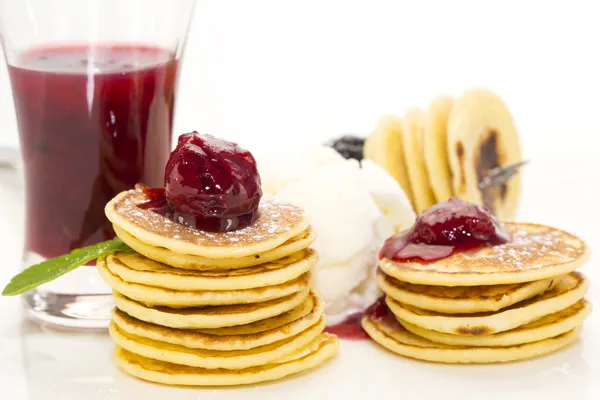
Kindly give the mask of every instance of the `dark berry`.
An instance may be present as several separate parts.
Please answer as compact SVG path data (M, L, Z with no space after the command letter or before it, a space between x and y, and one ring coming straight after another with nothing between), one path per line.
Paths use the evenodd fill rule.
M432 245L466 245L487 243L492 244L504 243L508 241L508 235L494 216L484 207L464 202L458 198L454 197L446 202L435 205L421 214L418 218L408 239L414 243L424 243Z
M359 161L363 160L363 151L365 140L366 139L351 135L346 135L334 140L329 145L341 155L346 159L355 159Z
M173 219L188 224L195 222L197 228L214 231L228 231L241 228L253 222L257 216L258 206L262 195L261 182L255 160L251 153L234 143L218 139L210 135L202 135L195 132L179 136L177 148L171 153L165 172L165 182L166 198L169 205L175 212Z
M482 246L503 244L511 239L500 223L490 212L487 208L465 202L454 197L446 202L437 204L420 215L411 229L391 237L386 242L380 252L380 257L398 261L405 261L420 260L431 261L446 257L458 250L466 250Z

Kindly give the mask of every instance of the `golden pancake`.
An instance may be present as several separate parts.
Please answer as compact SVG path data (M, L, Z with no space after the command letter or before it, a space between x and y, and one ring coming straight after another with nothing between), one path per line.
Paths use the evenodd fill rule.
M113 311L113 322L123 331L129 334L153 340L191 348L226 351L237 350L245 350L273 343L296 335L317 324L323 315L323 303L311 293L303 304L281 315L247 325L236 327L199 330L181 329L175 329L145 322L134 318L117 309ZM244 332L244 328L254 326L254 331L249 333ZM223 334L223 329L230 329L229 334ZM258 323L263 329L258 331Z
M579 268L589 258L589 250L584 242L576 236L552 227L537 224L517 223L507 223L503 224L512 238L512 242L501 245L486 247L473 252L458 252L444 259L427 263L408 262L398 263L385 259L381 260L380 267L387 274L401 281L417 284L440 286L470 286L506 284L527 282L546 279L566 274Z
M218 336L254 335L273 330L280 327L285 327L285 329L290 329L292 323L306 316L310 318L312 314L316 314L320 316L324 314L324 302L312 291L310 291L304 302L298 306L284 313L265 319L259 320L255 322L247 324L209 329L204 328L196 329L197 332Z
M265 302L223 306L213 306L189 308L172 308L160 306L156 307L146 306L127 297L117 292L114 293L116 307L122 311L137 319L159 325L175 328L190 329L230 327L247 324L280 315L300 305L306 298L309 292L308 288L289 296Z
M205 271L176 269L154 261L135 253L117 253L106 258L106 265L111 273L126 282L183 291L212 290L238 290L263 287L276 285L291 281L308 272L319 261L316 251L310 249L301 251L279 260L247 268L231 270L217 270Z
M573 272L563 277L555 287L538 296L513 305L497 312L469 314L443 314L418 308L400 303L387 295L386 303L394 315L400 319L428 330L458 335L488 335L513 329L554 313L561 311L573 305L583 298L589 288L589 282L581 273Z
M467 202L484 205L502 220L513 219L517 208L521 184L520 174L513 176L506 184L494 186L481 190L478 185L489 173L492 169L509 165L522 161L519 136L510 113L500 97L488 90L475 89L466 92L456 99L449 117L447 127L447 147L449 163L453 179L453 193Z
M447 122L454 102L453 98L441 96L434 99L430 104L425 113L424 119L423 140L423 154L429 180L432 189L437 203L447 201L454 194L452 186L452 175L448 159L447 144Z
M245 228L223 233L216 233L199 230L172 221L168 218L152 211L143 209L136 206L149 200L140 190L129 190L121 193L114 197L105 207L105 214L109 220L142 242L152 246L165 248L175 253L196 255L207 258L220 259L242 258L266 252L278 247L292 238L299 235L308 229L308 221L303 210L298 207L263 198L259 206L259 216L253 224Z
M213 259L194 255L175 253L165 248L147 245L126 232L117 225L113 225L116 234L128 245L138 253L151 259L179 269L202 270L225 270L241 268L246 268L278 260L308 248L314 241L316 237L315 231L310 227L299 235L291 238L280 246L262 253L239 258L231 258Z
M404 153L412 195L415 211L419 214L428 209L436 203L434 195L430 183L423 155L423 112L418 109L410 109L402 121L402 134Z
M182 291L162 288L126 282L112 273L108 268L104 259L100 258L97 262L97 268L101 277L113 289L132 299L148 305L161 306L167 306L173 308L185 308L189 307L231 305L262 302L287 296L294 293L299 292L308 287L310 279L310 271L291 281L276 285L265 287L235 290L208 290Z
M398 182L410 200L413 201L412 192L407 170L402 134L401 121L396 116L386 115L381 118L378 122L375 132L368 137L365 143L364 158L372 161L388 171L393 178Z
M584 299L583 299L572 306L553 314L545 316L537 320L514 329L496 334L480 336L474 336L456 335L437 332L424 329L404 321L398 321L410 332L433 342L454 346L487 347L503 347L514 346L526 343L534 342L558 336L574 329L582 325L584 320L588 317L592 310L592 305Z
M393 352L410 358L441 363L487 363L506 362L536 357L550 353L565 347L577 338L578 328L557 336L539 341L514 346L502 347L469 347L465 346L455 347L432 342L411 333L399 324L390 325L364 316L362 326L372 339L380 345Z
M251 349L224 351L193 348L162 342L130 334L122 330L112 321L109 327L109 333L116 344L128 351L149 358L181 365L211 369L219 368L232 369L240 369L267 364L286 356L309 344L322 333L325 327L325 321L322 317L317 323L294 336L272 343Z
M134 354L116 346L114 357L119 368L134 376L148 381L170 385L205 386L226 386L254 384L283 378L290 375L316 367L336 355L339 347L338 338L325 332L304 348L300 349L275 363L238 370L216 369L208 369L178 365L150 359Z
M549 289L560 281L560 277L531 282L516 284L481 286L459 286L449 287L412 284L400 281L379 271L377 278L379 287L388 295L401 303L427 310L436 311L442 313L472 313L497 311L542 293Z

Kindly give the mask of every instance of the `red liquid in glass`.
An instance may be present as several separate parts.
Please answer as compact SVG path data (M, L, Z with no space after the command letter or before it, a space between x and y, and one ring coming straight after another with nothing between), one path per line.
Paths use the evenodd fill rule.
M170 151L173 108L178 65L171 52L160 48L128 46L107 46L91 49L73 46L56 48L39 48L23 53L17 63L9 68L20 133L26 181L26 249L47 258L55 257L76 248L108 239L114 236L111 226L104 216L104 205L116 194L141 182L154 186L163 186L164 170Z

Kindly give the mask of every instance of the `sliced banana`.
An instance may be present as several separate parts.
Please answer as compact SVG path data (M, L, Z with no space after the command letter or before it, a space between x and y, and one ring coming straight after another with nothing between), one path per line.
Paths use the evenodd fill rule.
M436 203L425 164L423 153L423 137L424 115L422 110L414 108L408 111L402 122L402 136L405 153L406 164L412 195L413 203L418 214L428 209Z
M407 170L402 138L401 121L396 117L388 115L381 118L378 122L375 130L366 141L364 151L364 157L379 165L386 170L395 178L411 201L412 203L412 195Z
M371 161L375 162L376 154L377 143L379 139L379 131L375 130L372 134L367 137L363 149L363 159L371 160Z
M522 178L517 174L505 185L491 187L484 190L479 190L479 182L494 168L504 166L521 161L521 151L518 134L510 113L500 98L493 92L481 89L475 89L466 92L457 99L450 114L447 129L447 148L452 177L453 193L466 201L485 205L502 220L512 219L516 213Z
M447 123L454 101L451 97L442 96L434 98L425 112L423 139L423 151L425 163L431 186L437 203L444 202L454 195L452 187L452 175L448 159L447 146Z

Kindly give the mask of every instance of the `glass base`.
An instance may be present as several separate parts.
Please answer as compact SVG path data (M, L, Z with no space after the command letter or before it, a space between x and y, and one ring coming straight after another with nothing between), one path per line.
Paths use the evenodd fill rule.
M112 294L106 295L85 295L81 296L75 295L47 293L42 293L36 291L29 293L25 297L28 308L27 313L28 317L40 323L54 325L67 328L86 329L104 329L108 327L110 321L111 313L114 304Z
M27 308L27 315L32 319L40 323L68 328L83 329L100 329L108 327L114 305L111 288L101 279L95 267L89 266L82 266L55 280L43 285L32 291L27 293L24 297ZM41 261L41 257L30 253L26 258L25 265L30 265Z

